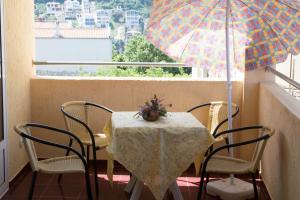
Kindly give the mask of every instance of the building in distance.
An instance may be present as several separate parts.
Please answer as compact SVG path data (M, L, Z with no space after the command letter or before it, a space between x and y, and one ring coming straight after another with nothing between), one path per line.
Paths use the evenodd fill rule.
M51 61L82 62L112 62L112 41L111 34L109 29L89 28L74 28L68 23L35 22L35 30L36 60L41 61ZM60 73L74 73L79 71L80 67L75 65L73 66L37 66L37 72L43 72L59 74ZM85 66L85 71L90 72L95 72L97 69L91 66Z

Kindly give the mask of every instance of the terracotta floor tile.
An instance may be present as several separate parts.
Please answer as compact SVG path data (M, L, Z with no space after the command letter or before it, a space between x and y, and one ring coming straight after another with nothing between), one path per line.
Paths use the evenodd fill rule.
M56 196L73 197L77 197L81 194L82 188L83 187L74 187L60 186L58 185L54 186L50 185L52 186L48 186L41 195L41 197L49 197Z
M34 199L45 200L58 200L63 199L67 200L72 199L82 200L87 199L84 174L65 174L62 179L60 186L57 181L58 175L38 174L36 185L34 192ZM125 168L120 165L116 164L113 186L111 186L106 175L106 169L105 165L99 165L98 176L97 174L100 194L97 198L95 194L93 170L90 170L91 187L94 199L107 200L127 200L130 198L130 194L128 194L123 191L130 178L129 173ZM196 199L199 185L200 178L195 176L195 171L190 167L182 176L177 179L177 182L184 199L191 200ZM25 200L27 197L31 181L32 172L28 170L24 172L21 178L16 181L10 189L8 193L3 197L3 200ZM155 200L154 196L146 185L144 185L140 200ZM266 190L263 187L261 193L260 191L261 200L269 200ZM209 200L218 200L219 198L207 195L205 195L204 199ZM173 198L171 194L167 193L164 198L164 200L172 200ZM216 180L222 177L227 177L225 176L211 176L211 180ZM248 176L242 176L243 179L250 180ZM261 184L261 179L257 181Z

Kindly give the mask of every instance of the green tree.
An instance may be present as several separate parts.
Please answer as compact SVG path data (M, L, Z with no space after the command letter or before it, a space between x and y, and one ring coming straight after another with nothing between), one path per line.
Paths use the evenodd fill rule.
M112 20L116 23L119 23L124 22L124 17L122 12L116 12L118 13L114 13L112 16Z
M126 61L131 62L174 62L174 60L169 57L163 53L163 52L156 48L153 44L149 43L143 35L137 35L130 39L129 41L125 46L124 55L126 59Z
M115 56L122 55L121 53L124 51L124 45L125 45L124 41L119 39L115 39L114 41L113 39L113 53L115 53L115 55L113 55L113 60Z
M57 18L53 15L46 14L44 19L46 20L44 21L53 22L57 21Z
M79 26L79 25L78 21L72 21L72 27L74 28L78 28Z
M118 61L123 62L121 61L130 62L174 62L174 60L169 57L161 51L158 49L152 44L146 40L145 36L141 35L137 35L130 39L129 42L125 45L125 49L123 54L117 54L119 53L114 54L113 59L114 61ZM181 68L176 67L172 68L162 68L164 73L169 73L175 75L191 74L191 68ZM143 67L144 68L138 68L138 71L142 73L147 73L147 68ZM153 74L154 72L160 74L160 70L148 70L148 75L149 73Z
M35 16L38 16L42 14L46 13L46 8L47 10L46 5L46 4L41 3L37 3L35 4L35 8L34 12Z

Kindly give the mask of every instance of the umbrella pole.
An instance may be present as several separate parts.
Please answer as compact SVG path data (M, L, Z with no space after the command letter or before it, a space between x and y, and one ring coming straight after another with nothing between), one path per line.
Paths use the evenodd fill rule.
M232 173L229 178L217 181L212 181L207 184L207 193L213 195L219 196L225 200L236 200L249 198L253 198L253 186L249 183L236 178L235 179ZM231 0L227 0L226 11L226 57L227 79L227 83L228 105L228 129L232 129L232 89L231 74L230 51L231 50L230 41L229 21L231 6ZM231 133L228 135L229 143L232 144L233 142L233 137ZM230 148L229 153L232 158L234 153L233 148Z
M230 36L229 25L229 21L231 5L231 1L229 0L227 0L226 11L226 26L225 24L226 31L226 57L227 85L228 105L228 129L232 129L232 91L231 72L230 53L231 48L230 47L230 41L229 34ZM233 138L231 132L228 136L229 140L229 143L232 144L233 142ZM230 176L230 180L231 184L234 184L234 176L232 173ZM230 148L229 151L230 156L233 157L233 148Z

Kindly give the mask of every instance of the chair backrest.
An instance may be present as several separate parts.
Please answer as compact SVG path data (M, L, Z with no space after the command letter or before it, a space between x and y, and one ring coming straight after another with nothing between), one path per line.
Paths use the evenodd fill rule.
M260 129L260 131L259 136L263 136L267 135L270 137L267 137L264 139L257 142L253 153L251 161L252 165L251 170L252 172L256 172L257 168L258 170L259 164L261 159L266 145L269 138L274 134L274 130L267 127L264 127Z
M28 139L21 135L22 133L27 135L31 136L31 132L30 128L25 125L27 124L19 124L15 126L15 130L22 138L23 143L25 147L27 154L29 158L31 167L33 171L37 171L39 170L38 165L38 160L35 148L33 142L29 139Z
M61 107L64 113L65 114L63 114L67 130L73 133L81 139L84 138L89 137L89 135L88 131L83 125L67 116L68 115L79 120L84 123L88 126L89 124L89 117L88 112L89 107L87 106L85 101L72 101L64 103Z
M212 134L218 125L223 121L228 118L228 103L223 101L217 101L215 102L211 102L210 104L208 118L208 122L207 127L211 134ZM218 132L227 130L228 126L226 121L218 130ZM232 103L232 112L234 113L238 110L238 106L236 104Z

